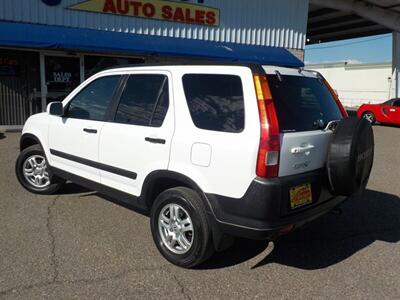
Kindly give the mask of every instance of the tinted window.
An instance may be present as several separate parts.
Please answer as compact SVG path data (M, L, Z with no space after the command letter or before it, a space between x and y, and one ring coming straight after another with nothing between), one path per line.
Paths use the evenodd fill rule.
M341 113L333 97L328 89L323 82L315 78L296 76L281 75L281 80L275 75L269 75L268 79L276 110L281 131L285 132L298 131L305 131L321 129L321 125L326 126L331 120L338 120L342 118Z
M109 104L112 98L115 89L119 80L120 76L109 76L97 79L89 84L74 97L70 102L65 117L93 120L97 120L101 121L105 119L105 115Z
M122 94L115 118L116 122L144 126L161 127L167 112L169 103L168 90L168 78L164 75L148 74L150 75L131 75L128 80L124 91Z
M398 107L400 107L400 100L397 100L393 102L393 106Z
M381 104L385 105L392 106L394 99L391 99L387 101Z
M187 74L183 76L183 85L188 105L192 119L196 127L208 130L228 132L239 132L243 130L244 126L244 105L242 83L239 76L229 75L193 74Z

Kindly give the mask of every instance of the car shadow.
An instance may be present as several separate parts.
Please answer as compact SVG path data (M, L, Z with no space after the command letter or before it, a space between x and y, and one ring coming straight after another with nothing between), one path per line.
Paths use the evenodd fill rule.
M3 139L7 138L6 137L6 135L4 133L0 132L0 140Z
M377 123L373 125L376 126L387 127L396 128L400 128L400 125L392 124L385 124L381 123Z
M348 199L341 207L341 214L329 213L301 228L272 242L242 239L237 239L232 247L222 252L215 253L211 258L195 269L218 269L232 266L246 262L256 257L260 256L251 268L256 269L271 263L279 264L307 270L322 269L338 263L358 252L376 241L383 241L396 244L400 239L400 200L399 196L371 190L366 190L363 194ZM137 213L148 216L148 213L127 203L96 192L93 192L79 196L84 197L95 195L103 199L131 210ZM60 194L76 194L90 191L69 182L64 188L60 190ZM273 251L264 251L268 248ZM271 247L267 247L271 243Z
M342 205L342 214L329 213L309 224L309 225L280 238L273 242L272 251L265 251L269 252L252 266L252 270L273 263L279 264L307 270L321 269L337 264L378 240L396 244L400 239L400 200L398 196L376 191L368 190L361 195L350 199ZM203 269L211 269L227 267L240 263L259 255L268 247L268 241L250 241L242 239L238 239L233 247L227 251L215 254L212 259L199 267Z
M150 216L150 212L144 209L135 206L128 201L125 201L111 197L107 195L94 191L90 192L87 190L89 193L84 194L79 196L80 198L84 198L92 196L96 196L102 199L112 203L130 210L148 217Z
M91 192L91 191L81 186L71 182L67 182L66 184L65 182L57 193L57 195L72 195L76 194L87 193ZM95 193L94 191L93 193Z

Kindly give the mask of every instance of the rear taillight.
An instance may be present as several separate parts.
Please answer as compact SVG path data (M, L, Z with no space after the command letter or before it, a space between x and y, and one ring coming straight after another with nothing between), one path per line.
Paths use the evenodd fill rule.
M337 94L326 80L324 78L324 82L327 87L332 95L335 101L339 108L343 118L347 118L348 117L348 113L347 112L341 103L339 99Z
M270 90L267 79L265 75L254 75L254 81L257 99L261 129L260 141L256 171L257 176L267 178L277 177L279 170L280 142L280 134L279 125L275 108Z

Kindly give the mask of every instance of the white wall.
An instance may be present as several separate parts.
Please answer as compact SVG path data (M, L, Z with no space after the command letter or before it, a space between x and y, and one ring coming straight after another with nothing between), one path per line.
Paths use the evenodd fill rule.
M299 49L304 49L308 9L308 0L205 0L203 5L220 9L220 26L207 26L187 24L99 13L79 11L68 9L71 5L83 2L83 0L63 0L58 6L48 6L40 0L0 0L0 20L81 28L141 34L164 36L236 43L265 46L272 46ZM195 0L189 1L196 4ZM100 2L105 0L95 0ZM146 0L150 2L154 0Z
M329 64L310 64L305 67L308 69L315 70L321 73L338 93L340 99L345 106L352 107L357 107L364 103L379 103L394 97L394 92L395 82L392 78L392 68L391 63L366 64L327 63Z

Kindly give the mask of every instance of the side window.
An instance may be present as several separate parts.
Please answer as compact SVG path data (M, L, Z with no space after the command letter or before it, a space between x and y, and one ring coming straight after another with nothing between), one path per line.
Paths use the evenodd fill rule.
M105 119L105 115L109 104L111 102L114 91L118 83L120 76L108 76L97 79L89 84L84 88L69 102L65 116L68 118L72 118L101 121Z
M400 107L400 100L397 100L393 102L393 106L396 107Z
M391 99L383 103L383 105L392 106L393 104L394 99Z
M139 75L130 75L125 88L121 96L115 117L115 122L135 125L157 127L161 127L166 115L169 106L168 83L168 79L166 75L152 74L141 74Z
M192 119L196 127L202 129L225 132L230 132L234 133L241 132L244 128L244 101L242 84L240 76L230 75L198 74L187 74L183 76L183 86L187 102Z

